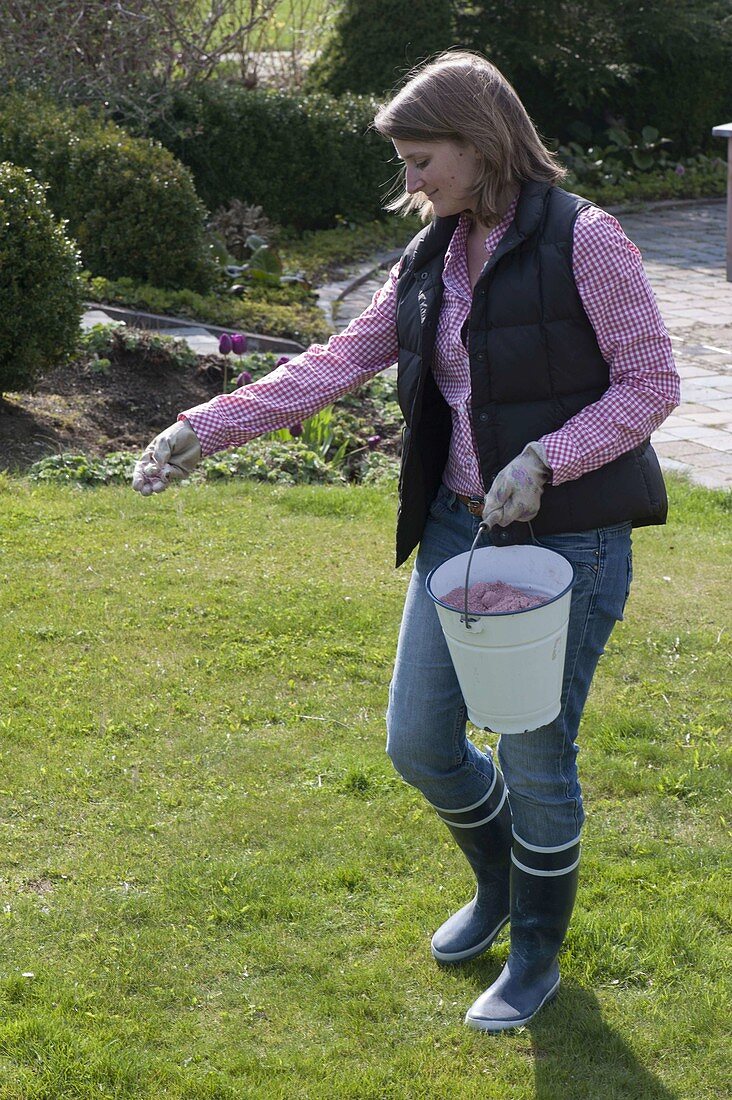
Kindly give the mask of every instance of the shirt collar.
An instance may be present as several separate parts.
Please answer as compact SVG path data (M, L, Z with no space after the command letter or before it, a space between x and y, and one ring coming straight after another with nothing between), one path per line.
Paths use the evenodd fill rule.
M443 282L449 289L466 294L472 298L467 263L467 241L472 219L467 215L462 213L446 251L443 272ZM487 261L495 250L514 218L519 197L518 193L510 204L500 222L489 231L484 243Z
M500 242L504 234L514 219L515 214L518 202L519 194L517 193L507 209L503 217L499 223L491 229L485 241L486 259L490 257Z

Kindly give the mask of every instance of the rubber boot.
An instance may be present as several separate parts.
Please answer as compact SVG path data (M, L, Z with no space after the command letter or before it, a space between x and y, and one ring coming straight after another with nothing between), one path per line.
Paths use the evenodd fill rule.
M514 834L511 873L511 948L506 965L496 981L471 1005L464 1022L474 1029L496 1032L525 1025L558 991L560 979L557 957L568 927L577 891L580 838L557 848L539 848L522 843Z
M436 809L470 864L477 881L477 890L474 898L444 923L434 934L431 945L432 954L439 963L448 965L462 962L476 957L489 948L509 918L511 831L511 817L505 784L496 768L492 787L480 802L459 811Z

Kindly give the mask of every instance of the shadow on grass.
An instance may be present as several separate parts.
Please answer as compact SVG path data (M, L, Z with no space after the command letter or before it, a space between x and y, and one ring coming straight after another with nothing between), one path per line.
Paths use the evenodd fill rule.
M620 1100L679 1100L678 1095L670 1090L642 1065L619 1032L605 1023L599 1002L593 994L571 983L563 983L556 1002L544 1010L528 1027L533 1046L536 1100Z
M642 1064L622 1033L604 1020L600 1003L595 994L563 978L558 997L543 1009L523 1031L531 1037L535 1085L534 1100L682 1100L679 1094L670 1089ZM461 973L473 975L484 989L498 977L501 970L500 962L490 959L468 962ZM522 1032L508 1031L499 1036L476 1032L484 1040L500 1044Z

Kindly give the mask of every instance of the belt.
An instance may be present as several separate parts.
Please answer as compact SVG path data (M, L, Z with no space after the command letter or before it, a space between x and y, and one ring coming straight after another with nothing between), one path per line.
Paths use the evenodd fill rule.
M465 505L473 516L482 517L483 512L485 505L485 501L484 497L475 495L471 496L456 494L458 500Z

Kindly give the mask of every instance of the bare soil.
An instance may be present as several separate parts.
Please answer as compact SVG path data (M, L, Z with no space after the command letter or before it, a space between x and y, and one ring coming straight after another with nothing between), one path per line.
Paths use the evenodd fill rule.
M82 362L56 367L45 376L34 393L9 393L0 397L0 469L23 473L35 462L49 454L71 452L97 456L120 450L141 451L148 441L163 428L175 420L179 412L209 399L221 390L221 370L216 364L216 357L201 357L197 366L190 369L139 363L133 359L116 363L104 373Z

